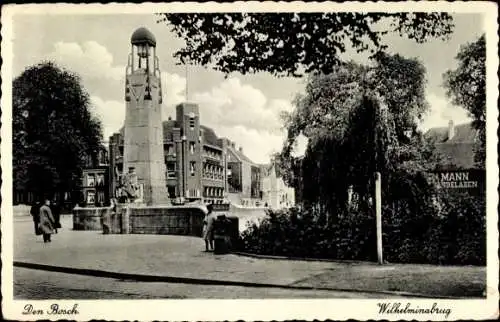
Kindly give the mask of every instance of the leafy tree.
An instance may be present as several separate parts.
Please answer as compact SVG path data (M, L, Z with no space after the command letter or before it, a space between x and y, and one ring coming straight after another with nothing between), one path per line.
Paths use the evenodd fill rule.
M424 13L420 12L410 13L378 13L327 12L323 13L221 13L214 14L190 13L176 14L162 13L158 21L168 23L175 34L186 41L185 47L176 52L175 56L183 63L187 61L205 66L210 66L225 73L238 72L244 74L264 71L281 76L300 76L315 72L330 73L340 61L339 56L350 46L359 52L368 51L374 54L387 48L382 39L383 35L394 32L419 42L423 42L430 38L445 38L453 31L452 17L446 13Z
M374 171L381 171L387 185L392 184L391 178L407 179L407 189L399 192L413 191L413 183L423 181L411 167L419 164L418 158L426 158L423 139L416 129L416 122L428 108L424 95L425 70L419 61L386 54L382 36L395 32L421 43L430 38L447 38L453 27L451 16L445 13L368 13L328 12L324 13L284 13L160 14L159 22L168 23L175 34L185 40L185 46L175 54L181 63L188 62L205 66L227 73L235 72L246 73L268 72L277 76L309 76L306 92L295 100L296 110L286 118L288 140L281 154L275 158L288 183L302 181L304 198L326 211L343 207L347 198L347 187L352 186L368 207L371 189L370 184ZM369 51L376 68L341 61L339 55L351 47L359 52ZM300 161L290 157L294 141L301 132L310 140L304 157ZM389 195L393 190L384 189Z
M372 194L373 174L376 170L382 173L384 199L387 203L406 198L414 207L418 207L418 198L426 198L432 190L422 172L431 168L438 162L431 145L426 143L422 134L417 129L417 122L424 114L428 107L424 94L425 78L425 68L416 59L407 59L397 55L378 54L374 59L374 67L368 67L350 62L336 66L334 72L328 75L310 75L304 94L300 95L295 100L296 109L286 117L286 127L288 131L288 139L281 154L277 159L282 163L282 168L292 172L287 177L290 184L299 175L303 181L305 201L311 204L320 204L324 211L345 208L348 196L347 191L351 186L363 206L370 210L370 198ZM305 155L301 161L301 167L296 166L297 160L291 157L294 141L301 132L310 140Z
M78 186L81 167L85 166L89 157L94 157L102 138L101 122L93 116L89 109L89 96L82 87L79 77L75 74L61 69L51 62L45 62L28 68L13 81L13 156L14 190L32 191L39 196L44 195L49 196L57 191L71 191Z
M486 121L486 52L485 35L483 35L474 42L462 45L456 57L458 61L458 67L454 70L449 70L443 74L444 81L444 85L447 90L447 94L455 105L461 106L467 110L474 119L473 126L478 130L479 134L480 144L475 154L476 163L481 167L484 167L485 155L485 143L486 137L485 133Z

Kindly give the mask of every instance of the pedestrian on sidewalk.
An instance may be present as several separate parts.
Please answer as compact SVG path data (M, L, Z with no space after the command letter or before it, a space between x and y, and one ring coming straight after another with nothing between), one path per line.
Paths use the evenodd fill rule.
M58 233L57 229L60 228L61 228L60 219L61 208L60 206L55 199L54 199L50 206L50 209L52 213L54 220L54 230L56 234Z
M48 199L45 199L45 204L40 208L39 217L40 218L39 227L43 235L43 239L45 243L50 242L51 242L51 234L55 233L54 232L54 229L55 221L50 208L50 199L46 198Z
M213 211L213 205L208 203L207 208L208 211L204 219L203 224L203 238L205 242L206 250L207 252L211 250L213 251L214 250L213 231L215 216L212 211Z
M39 200L36 200L33 204L30 210L30 213L33 219L35 235L40 235L42 234L39 228L39 225L40 219L39 215L41 204Z

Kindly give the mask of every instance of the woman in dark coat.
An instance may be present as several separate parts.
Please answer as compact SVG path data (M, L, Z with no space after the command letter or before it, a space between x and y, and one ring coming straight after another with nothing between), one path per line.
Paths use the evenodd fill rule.
M54 232L54 229L55 221L50 208L50 200L46 199L44 204L40 209L39 216L40 220L39 227L43 235L44 242L51 242L51 234L55 233Z
M51 204L50 207L54 219L54 223L55 233L57 233L57 229L60 228L61 228L60 220L60 216L61 208L59 204L54 200Z
M39 219L39 215L41 204L39 201L36 201L32 206L30 210L30 213L33 218L34 225L35 235L41 235L40 229L39 228L39 224L40 220Z

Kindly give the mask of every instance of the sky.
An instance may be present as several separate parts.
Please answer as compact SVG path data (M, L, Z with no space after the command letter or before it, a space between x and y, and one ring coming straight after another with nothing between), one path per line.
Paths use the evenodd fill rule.
M29 15L17 14L13 20L13 77L19 76L25 68L49 59L81 76L83 85L91 97L92 111L102 120L105 140L123 125L125 114L124 90L125 68L130 50L130 35L139 27L146 26L157 38L157 54L159 58L164 96L163 119L174 116L174 106L187 100L200 105L201 123L214 129L219 137L227 137L243 148L246 155L256 163L268 163L270 154L281 149L285 133L279 116L282 111L293 111L292 99L304 89L304 78L277 78L267 73L250 75L232 74L226 78L222 73L200 67L191 66L187 69L176 62L172 54L183 46L183 40L176 37L165 23L156 23L157 17L151 14L87 15ZM461 45L474 41L484 32L483 17L479 14L454 14L455 30L448 41L432 40L422 44L394 35L384 37L390 52L419 59L427 69L426 97L432 108L421 124L423 130L434 127L446 126L451 119L456 125L470 121L466 111L451 104L442 85L442 73L457 66L455 57ZM346 52L343 58L357 61L362 63L366 62L366 55ZM299 155L304 149L306 140L300 139L297 149Z

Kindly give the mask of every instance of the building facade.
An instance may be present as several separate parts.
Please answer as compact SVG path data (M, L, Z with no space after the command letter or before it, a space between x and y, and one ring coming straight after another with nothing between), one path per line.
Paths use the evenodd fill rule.
M228 191L227 195L229 200L233 203L240 204L246 206L262 206L261 175L261 167L248 158L244 153L242 147L236 148L235 143L226 139L223 143L227 163L228 175L227 183Z
M295 205L295 189L286 185L284 181L281 177L277 176L276 168L274 164L270 164L272 165L262 167L262 198L265 202L265 205L273 209L289 208Z
M163 142L166 182L168 197L175 203L199 201L206 203L221 204L229 202L245 206L262 206L266 204L289 205L293 204L293 198L281 203L265 199L271 197L271 192L263 192L263 183L279 185L279 180L265 180L270 173L267 169L263 176L261 165L255 163L244 154L242 147L236 147L235 142L225 138L219 138L212 129L201 124L198 104L185 103L177 105L175 119L170 118L163 122ZM119 191L121 174L125 171L123 161L124 142L122 129L119 133L115 133L110 137L109 148L110 169L109 174L110 190L112 195L119 195ZM282 188L269 188L269 191L281 191Z
M195 104L184 103L176 106L176 117L163 122L163 142L166 182L168 197L175 202L189 202L199 200L203 202L219 204L223 202L225 195L225 189L227 178L227 169L225 165L225 156L223 148L223 140L218 138L213 130L200 124L199 106ZM120 185L120 177L124 170L123 165L123 130L110 137L110 155L112 172L111 178L113 189L116 195Z
M100 146L97 152L94 156L87 158L86 166L82 171L82 175L80 183L80 195L77 203L81 206L104 206L108 204L111 196L110 183L110 178L109 155L105 146Z
M437 151L442 158L441 162L432 174L436 180L440 190L450 193L457 192L466 192L470 194L484 195L486 191L485 184L485 170L477 166L474 159L476 148L480 145L478 130L473 127L471 123L456 125L451 120L447 127L432 128L426 132L426 138L433 143Z

